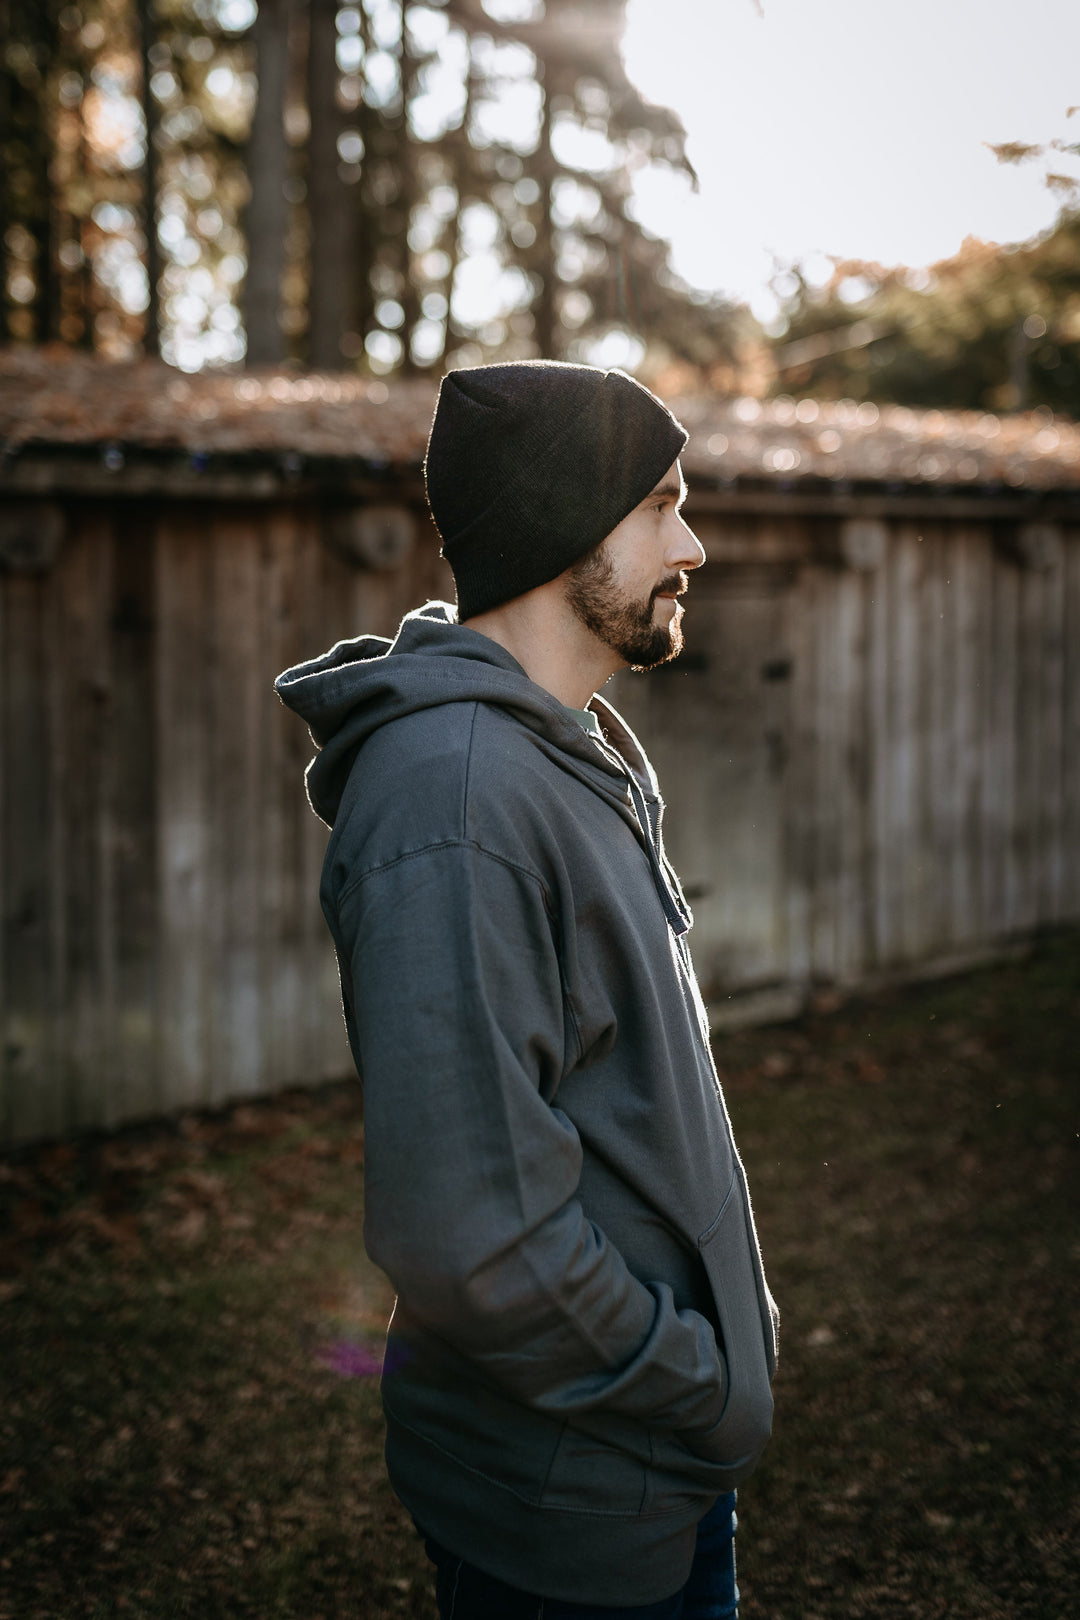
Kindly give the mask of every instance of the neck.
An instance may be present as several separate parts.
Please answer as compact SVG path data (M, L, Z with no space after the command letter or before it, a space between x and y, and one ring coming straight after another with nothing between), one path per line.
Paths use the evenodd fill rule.
M591 697L623 664L616 654L579 620L566 601L558 578L496 608L464 621L466 627L487 636L512 654L531 679L568 707L584 709Z

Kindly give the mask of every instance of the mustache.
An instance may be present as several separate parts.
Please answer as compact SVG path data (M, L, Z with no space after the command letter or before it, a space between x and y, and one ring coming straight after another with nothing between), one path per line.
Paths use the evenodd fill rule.
M654 602L661 595L672 595L681 596L685 594L688 588L688 575L684 572L680 572L662 579L651 593L650 603Z

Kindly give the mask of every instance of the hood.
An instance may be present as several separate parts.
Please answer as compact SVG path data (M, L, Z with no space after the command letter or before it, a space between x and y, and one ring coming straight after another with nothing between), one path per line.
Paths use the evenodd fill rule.
M282 702L305 721L318 751L306 772L308 795L315 813L332 827L359 749L378 728L410 714L447 703L480 702L510 711L560 767L573 773L611 803L645 843L665 908L677 933L685 933L690 917L663 855L660 834L661 807L654 773L636 737L611 705L595 695L590 704L606 734L604 742L587 732L556 698L531 680L514 657L493 640L457 623L454 609L444 602L431 602L405 617L394 640L369 635L336 643L328 652L283 672L273 684Z

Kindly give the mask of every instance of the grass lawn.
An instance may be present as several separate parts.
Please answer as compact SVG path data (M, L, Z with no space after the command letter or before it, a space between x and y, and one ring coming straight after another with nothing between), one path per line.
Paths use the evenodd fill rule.
M775 1437L759 1472L740 1492L743 1620L891 1620L1067 1620L1080 1614L1080 1313L1077 1309L1080 1035L1080 937L1054 937L1027 960L930 986L855 1000L788 1026L721 1036L715 1048L752 1185L771 1282L784 1316ZM62 1142L0 1160L0 1620L117 1616L351 1620L434 1615L426 1560L382 1473L376 1366L389 1289L361 1254L362 1135L358 1087L345 1085L99 1137Z

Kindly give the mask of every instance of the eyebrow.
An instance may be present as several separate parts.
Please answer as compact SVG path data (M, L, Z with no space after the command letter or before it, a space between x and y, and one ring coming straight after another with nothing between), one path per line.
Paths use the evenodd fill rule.
M681 501L685 498L687 491L687 486L681 478L678 482L666 480L654 488L646 499L674 496Z

